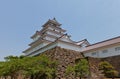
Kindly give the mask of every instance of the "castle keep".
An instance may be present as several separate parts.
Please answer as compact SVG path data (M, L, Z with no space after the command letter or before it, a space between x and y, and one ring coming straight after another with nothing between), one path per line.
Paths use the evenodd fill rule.
M87 40L88 39L84 39L80 41L77 41L77 42L70 39L71 36L66 33L66 29L65 31L62 27L61 29L61 25L54 17L51 21L50 19L41 27L44 27L40 30L38 32L37 30L35 34L31 36L32 41L33 39L32 43L29 44L30 47L23 52L26 56L35 56L40 54L46 51L56 47L60 47L66 49L72 50L83 53L84 55L84 56L88 57L89 55L89 57L102 58L114 56L120 55L120 36L114 38L99 42L94 44L90 44Z

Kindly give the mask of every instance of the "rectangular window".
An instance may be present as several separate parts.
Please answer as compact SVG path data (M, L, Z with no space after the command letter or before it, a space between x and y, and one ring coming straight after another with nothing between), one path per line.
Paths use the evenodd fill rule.
M120 47L116 47L115 50L116 51L120 51Z
M102 53L107 53L109 51L107 50L103 50Z
M97 55L98 52L93 52L92 55Z

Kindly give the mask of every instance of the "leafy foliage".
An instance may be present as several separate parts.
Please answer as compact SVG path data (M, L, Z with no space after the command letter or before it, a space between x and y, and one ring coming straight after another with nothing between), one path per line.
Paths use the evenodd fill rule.
M66 74L69 75L69 74L74 73L75 75L75 77L80 77L80 79L83 77L87 76L89 73L89 68L88 61L85 59L81 59L78 63L73 66L68 66L66 70Z
M70 75L72 72L74 75L75 70L75 66L68 66L66 69L66 75Z
M102 73L107 77L111 77L118 76L118 73L115 69L109 62L105 61L101 62L99 65L99 69L103 71Z
M55 76L56 69L57 65L57 62L52 60L45 55L39 55L41 56L33 57L27 57L21 56L19 57L15 56L11 56L5 57L6 62L5 60L5 62L0 62L0 76L3 77L8 77L8 76L12 78L10 79L17 79L18 75L21 75L19 74L23 75L28 78L29 77L31 79L38 79L42 78L43 79L50 78L54 78Z

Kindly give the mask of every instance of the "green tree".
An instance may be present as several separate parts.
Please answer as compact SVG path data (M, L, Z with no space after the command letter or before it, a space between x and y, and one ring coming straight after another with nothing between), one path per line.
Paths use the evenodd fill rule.
M75 75L75 77L80 77L78 78L82 79L82 77L84 77L88 76L89 72L89 68L88 61L85 59L80 59L79 63L78 61L74 66L68 66L66 70L66 74L68 75L72 73L76 74Z
M57 63L49 58L45 55L39 55L41 56L33 57L27 57L21 56L19 57L15 56L11 56L5 57L6 62L5 60L5 62L1 62L0 65L0 76L6 78L9 76L10 77L12 78L10 79L17 79L18 75L24 75L25 77L29 77L31 79L41 79L54 78L56 70Z
M6 63L4 62L0 62L0 77L4 77L6 79L9 74L8 67Z
M1 66L0 71L1 76L8 77L8 76L12 78L10 79L16 79L19 74L19 72L23 67L20 59L19 58L19 57L14 56L16 57L12 56L7 56L9 57L5 57L5 61L6 60Z
M99 66L99 70L102 70L102 73L107 77L112 77L112 79L114 79L115 76L118 76L118 73L115 69L109 62L105 61L101 62L100 62Z
M85 59L81 59L80 62L78 62L75 66L75 76L79 77L81 79L83 77L88 76L89 72L89 68L88 61Z
M71 66L69 65L66 69L66 76L72 74L76 73L75 72L75 66Z
M3 58L7 61L9 61L20 58L17 56L13 56L11 55Z
M25 58L25 61L29 61L31 62L26 62L25 66L23 67L25 67L25 71L24 71L26 76L30 77L30 79L37 79L41 78L44 79L49 78L53 78L55 75L56 68L57 64L56 61L52 61L51 59L44 55L41 55L37 57Z

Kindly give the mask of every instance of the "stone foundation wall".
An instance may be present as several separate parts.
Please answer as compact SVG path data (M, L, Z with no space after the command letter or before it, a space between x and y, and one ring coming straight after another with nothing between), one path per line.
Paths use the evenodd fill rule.
M84 58L82 54L79 52L78 52L71 50L63 49L65 48L56 47L56 48L49 50L44 53L45 54L53 59L58 61L59 62L57 70L57 75L56 79L72 79L76 79L72 74L68 77L70 78L68 78L65 76L65 71L68 65L74 65L75 64L75 60L78 59ZM89 79L102 79L103 75L101 77L101 72L99 72L98 68L98 64L100 61L100 59L92 58L89 57L88 59L91 73L90 72L90 76Z
M55 48L45 52L45 54L53 59L58 61L59 65L58 63L57 74L57 75L56 79L62 79L63 78L64 79L66 77L65 72L66 69L68 65L74 65L75 64L75 60L80 58L84 58L83 57L80 53L81 52L71 51L73 50L68 50L58 47ZM66 79L75 79L74 76L70 75L72 76Z
M91 76L95 78L95 76L98 77L96 76L103 77L100 75L104 75L100 73L102 72L98 70L98 66L100 62L104 61L108 61L109 63L113 65L113 66L119 73L119 78L120 76L120 54L119 56L115 56L104 58L99 59L97 58L92 58L90 57L88 58L90 65ZM98 79L97 77L96 79Z
M89 64L90 70L91 79L104 79L104 75L102 73L101 75L101 70L100 72L98 68L99 66L100 61L101 63L101 59L88 57Z

